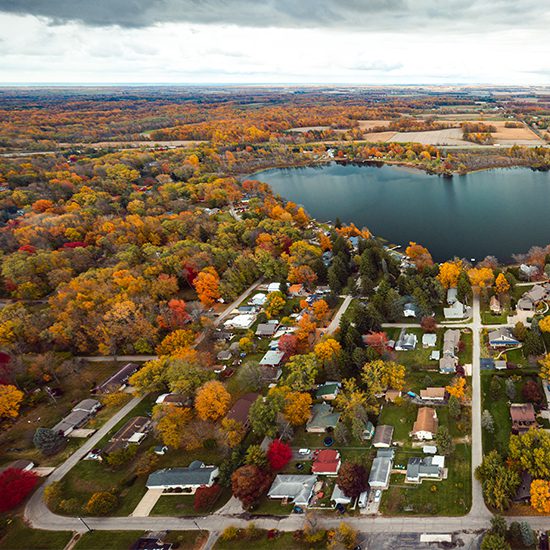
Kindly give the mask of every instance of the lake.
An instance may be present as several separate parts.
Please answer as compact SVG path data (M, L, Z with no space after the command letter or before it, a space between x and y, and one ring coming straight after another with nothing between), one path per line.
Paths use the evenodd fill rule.
M479 260L491 254L503 261L509 261L513 253L524 253L533 245L545 245L550 243L550 172L539 172L524 168L510 169L498 169L445 178L402 167L383 165L374 166L332 163L323 166L267 170L253 176L271 185L274 192L305 207L312 216L321 221L334 220L338 217L343 222L352 222L360 228L366 226L375 234L393 243L405 245L412 240L427 247L436 261L442 261L456 256Z

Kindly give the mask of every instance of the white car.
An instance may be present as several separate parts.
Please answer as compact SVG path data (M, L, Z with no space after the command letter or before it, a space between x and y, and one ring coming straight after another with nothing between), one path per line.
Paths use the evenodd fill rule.
M374 494L374 502L378 503L379 502L380 502L382 491L380 490L376 490Z
M310 453L311 455L311 450L307 448L303 448L298 450L298 454L304 456L308 456Z

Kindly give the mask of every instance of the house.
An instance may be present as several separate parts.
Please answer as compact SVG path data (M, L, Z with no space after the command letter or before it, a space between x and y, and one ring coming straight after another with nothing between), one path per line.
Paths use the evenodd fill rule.
M192 400L187 396L175 393L166 393L160 395L156 400L156 404L160 404L178 406L190 406Z
M333 412L333 408L325 402L313 405L312 410L312 415L306 426L306 431L312 433L323 433L327 431L327 429L334 429L339 421L340 413Z
M280 365L285 355L285 353L281 351L277 350L270 350L266 352L266 353L260 361L260 366L272 366L276 367Z
M227 350L221 350L217 355L217 360L222 362L226 362L232 359L232 354L230 350L226 349Z
M256 401L260 394L252 392L244 395L236 401L228 412L225 418L238 421L246 427L250 426L249 425L249 411L253 403Z
M261 377L264 382L275 382L281 377L282 373L281 368L273 366L263 366L261 370Z
M288 287L288 292L289 296L294 297L302 296L306 294L304 291L304 288L302 284L293 284Z
M457 295L458 291L456 287L452 288L447 289L447 303L448 305L452 305L458 300Z
M66 437L74 430L82 426L90 419L91 415L84 411L71 411L69 414L52 428L53 431L58 433L65 437Z
M265 337L271 337L275 334L277 330L279 325L278 321L273 321L275 322L260 323L257 327L255 335L261 337L267 336Z
M452 305L443 309L443 312L446 319L465 319L468 315L468 308L457 299Z
M7 464L7 465L0 468L0 473L8 469L14 469L24 471L31 471L35 466L34 462L24 459L19 459Z
M257 293L249 300L249 304L252 306L259 307L263 306L267 300L267 295L264 293Z
M267 496L272 499L290 500L293 504L301 506L307 506L312 496L314 487L317 481L317 475L308 475L280 474L275 477Z
M394 430L393 426L387 425L378 425L375 430L374 436L372 442L372 446L376 448L390 447L392 442L393 434Z
M435 347L437 340L437 334L433 333L427 333L422 336L422 342L423 348L426 348Z
M420 483L425 479L443 479L444 473L445 457L443 456L436 455L422 458L414 457L410 458L407 465L406 476L406 481L410 483Z
M150 419L144 416L139 416L131 419L126 422L121 429L116 432L114 436L110 439L109 444L103 449L106 455L124 448L133 443L139 444L146 436L151 424Z
M512 432L516 434L521 434L527 432L529 429L538 427L537 426L534 407L532 403L528 403L516 404L514 403L510 405L510 414L512 422Z
M367 421L363 430L362 438L365 440L369 440L373 437L375 432L375 428L371 421Z
M415 349L417 344L417 338L416 334L412 333L407 333L406 329L402 329L400 333L399 337L394 347L395 351L411 351Z
M178 468L170 468L158 470L150 474L146 483L147 489L179 490L193 495L199 487L206 486L212 486L216 477L218 476L219 470L217 466L206 466L203 462L196 460L191 463L188 467Z
M519 276L524 280L530 280L534 277L539 274L539 268L536 266L531 265L521 264L519 268Z
M438 419L436 410L430 407L420 407L417 412L417 418L413 425L411 436L419 440L430 440L434 438L438 428Z
M457 358L453 357L444 356L439 359L439 369L440 373L445 374L452 374L456 372L456 368L458 364Z
M417 308L414 303L410 302L409 302L404 305L403 312L403 316L407 318L416 318L417 314Z
M336 505L339 504L346 505L351 504L351 497L346 496L337 484L335 484L331 497L331 501Z
M488 335L489 345L494 348L506 347L511 346L515 346L519 345L519 341L514 337L511 330L507 327L499 327L498 329L491 331Z
M458 361L457 355L461 336L460 329L447 329L444 334L442 356L439 361L439 369L441 373L449 374L455 372Z
M280 283L278 282L275 282L268 284L267 289L268 293L279 292L280 290Z
M243 314L239 314L232 318L224 322L224 326L233 328L241 330L246 330L250 328L254 323L256 319L256 315L251 313L245 313Z
M93 393L100 394L105 394L122 390L127 386L130 377L142 367L134 363L128 363L106 380L96 387L93 391Z
M337 475L341 465L341 459L340 454L337 450L327 449L322 449L315 455L312 466L312 474L320 475L335 476Z
M79 403L72 408L72 411L80 411L85 412L90 416L96 413L102 406L100 402L94 399L84 399Z
M397 399L401 397L401 391L393 389L387 389L385 393L385 401L394 403Z
M540 303L542 301L547 299L548 294L547 288L543 285L535 285L523 295L531 300L536 304Z
M493 295L490 300L490 302L489 307L491 312L498 315L502 312L502 308L500 302L500 301L497 296Z
M494 363L494 368L497 370L503 370L507 369L507 361L505 360L495 360Z
M323 384L319 385L315 393L315 399L322 399L326 401L330 401L336 399L341 387L341 383L337 382L328 382L328 381Z
M429 387L420 391L420 396L422 400L444 402L445 398L446 389L443 387Z
M439 361L441 357L441 352L438 350L433 350L430 355L429 359L435 361Z
M369 486L374 489L387 489L389 485L389 480L392 467L392 461L390 458L382 457L376 457L373 462L369 476Z
M516 306L518 310L523 311L534 311L536 306L532 299L527 296L524 294L518 301Z
M173 546L172 543L163 542L162 538L154 534L151 534L146 536L140 537L130 548L130 550L171 550Z
M388 458L392 460L394 459L395 454L395 450L392 448L379 448L381 449L377 449L376 456L376 457L381 458Z

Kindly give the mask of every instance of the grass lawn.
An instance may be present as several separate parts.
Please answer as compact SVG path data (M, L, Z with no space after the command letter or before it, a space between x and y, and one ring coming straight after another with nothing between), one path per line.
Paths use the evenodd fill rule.
M49 531L32 529L25 524L20 518L14 518L9 525L5 536L0 539L0 549L11 550L62 550L67 544L72 537L72 532L64 531Z
M448 479L440 481L433 481L427 480L420 484L404 484L404 475L394 473L391 477L390 488L382 494L381 511L386 515L439 515L444 516L465 515L471 507L471 482L470 478L471 460L471 446L464 444L459 444L452 455L446 459L446 466L448 470ZM419 450L401 450L397 453L395 463L405 465L410 457L423 455Z
M194 495L182 495L174 494L162 496L155 505L150 515L159 516L199 516L207 514L222 507L231 497L231 490L228 488L224 488L213 507L209 510L202 510L198 512L194 510Z
M246 546L249 546L255 550L281 549L286 550L300 550L310 548L311 545L294 540L292 532L288 532L280 533L276 539L268 539L265 531L261 538L249 542ZM223 541L219 539L214 546L214 550L241 550L243 547L243 539L239 537L235 540L229 541Z
M472 332L469 330L466 331L462 330L461 333L461 341L463 344L463 348L458 355L460 365L468 364L472 364L472 355L473 341Z
M119 550L128 548L139 538L146 533L142 531L94 531L85 534L81 537L75 546L75 550ZM185 549L189 549L200 548L199 543L203 541L206 535L197 531L169 531L163 541L174 543L174 548Z
M441 349L443 341L443 337L444 329L438 329L436 346L433 348L423 348L422 343L423 330L419 328L408 328L405 332L415 334L418 340L416 349L409 351L396 351L392 352L395 361L407 367L414 367L418 368L427 367L437 367L437 362L429 359L430 355L433 350ZM383 330L387 333L389 339L397 340L399 336L401 329L397 328L387 328Z
M481 314L481 319L483 324L507 324L507 317L509 312L507 310L499 314L495 314L490 311L483 311Z
M270 499L265 495L259 502L251 511L252 514L257 515L265 515L284 516L289 515L292 511L294 505L292 504L283 505L281 500Z

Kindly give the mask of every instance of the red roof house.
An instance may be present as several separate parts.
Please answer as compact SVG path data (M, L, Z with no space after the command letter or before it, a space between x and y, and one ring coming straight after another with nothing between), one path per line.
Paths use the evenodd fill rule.
M323 449L318 452L314 458L312 466L312 474L333 476L337 475L341 465L341 459L340 454L337 450Z

